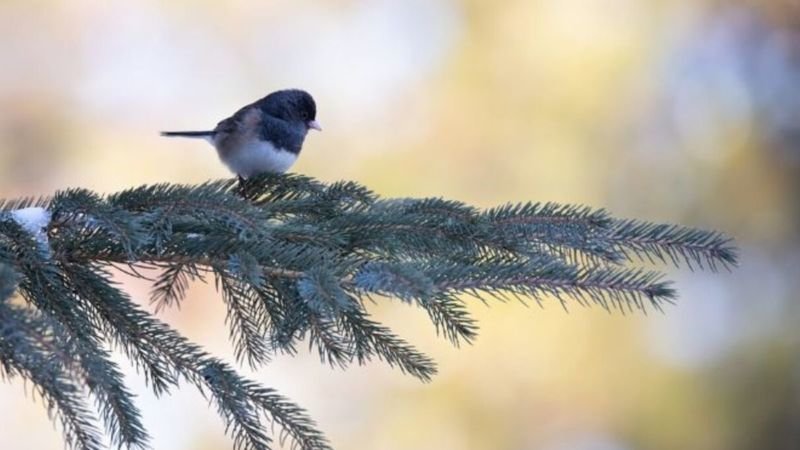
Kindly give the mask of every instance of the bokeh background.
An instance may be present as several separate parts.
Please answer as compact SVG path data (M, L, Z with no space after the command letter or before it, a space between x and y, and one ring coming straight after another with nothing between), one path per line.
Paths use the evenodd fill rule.
M677 305L660 314L622 316L573 306L567 315L555 301L542 308L509 304L473 305L483 330L476 344L456 350L438 337L422 312L392 302L374 307L375 315L440 362L440 374L428 385L379 364L337 371L320 364L313 354L279 358L251 375L308 408L337 449L407 449L474 450L793 449L800 448L800 251L800 3L793 0L746 1L658 0L461 0L213 1L1 0L0 5L0 197L47 195L60 188L82 185L105 193L150 182L194 182L230 176L205 142L159 138L158 130L209 127L242 105L280 87L304 87L316 96L324 133L310 135L296 171L326 180L353 179L389 196L444 196L486 207L508 201L547 200L607 207L616 215L726 230L742 248L742 266L732 273L710 274L668 269L682 295ZM190 387L158 399L148 392L141 377L128 370L156 449L219 449L231 447L215 411ZM60 433L19 381L0 384L0 440L6 449L62 448ZM181 310L163 312L161 317L210 350L232 360L221 301L211 286L195 285ZM149 286L126 280L128 289L147 306Z

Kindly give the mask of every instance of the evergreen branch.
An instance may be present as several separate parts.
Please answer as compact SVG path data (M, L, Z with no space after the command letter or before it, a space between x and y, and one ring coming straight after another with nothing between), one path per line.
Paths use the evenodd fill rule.
M44 401L51 416L59 417L64 431L64 436L68 445L76 449L85 450L99 450L103 448L101 437L91 410L86 406L80 389L76 386L74 378L48 349L50 337L54 334L45 321L22 309L0 300L0 366L5 377L17 375L31 381ZM43 349L42 340L47 341Z
M325 449L329 448L319 432L314 429L313 423L300 408L282 401L283 408L273 408L263 400L263 393L255 388L265 389L236 375L228 366L212 357L162 322L156 320L133 304L127 296L120 292L118 298L104 304L106 310L104 314L111 314L114 310L118 316L117 326L125 333L137 337L145 352L158 355L169 363L178 374L199 388L205 388L210 392L228 426L244 431L234 431L242 446L248 442L247 437L253 440L249 445L256 446L242 448L255 448L270 441L261 438L264 428L259 425L262 432L250 435L246 432L253 426L248 408L256 406L272 420L282 425L289 434L301 448L314 449ZM232 387L226 383L232 378L241 384L246 382L250 389L230 397L225 391ZM291 416L283 417L284 410L291 410ZM225 376L219 377L211 376L220 372Z
M125 386L123 376L117 365L110 359L110 355L103 349L98 353L98 346L89 346L78 338L73 349L80 355L79 363L83 372L83 376L92 394L96 399L96 403L113 443L130 448L146 448L149 437L143 426L139 412L133 401L133 396Z
M186 216L232 230L240 237L246 239L259 239L263 223L269 218L261 210L245 200L230 194L231 182L208 182L198 187L166 184L140 187L109 196L108 201L111 205L134 212L154 214L151 220L167 220L174 216Z
M325 317L318 316L312 312L306 315L304 319L308 321L310 334L309 345L317 347L320 358L323 363L327 362L332 366L336 366L342 368L346 367L352 360L354 356L353 344L349 338L339 331L335 320Z
M281 425L285 433L292 438L295 444L305 450L324 450L330 448L325 439L314 427L313 422L306 416L304 411L269 389L241 377L226 365L211 357L203 362L202 376L217 400L217 404L221 414L226 417L229 424L236 424L233 431L235 448L244 449L268 449L272 440L264 433L259 420L258 412L264 412Z
M307 176L296 174L285 174L281 175L273 174L263 174L263 175L245 180L243 188L243 196L254 204L268 206L276 204L282 201L293 201L311 197L313 198L325 191L325 185Z
M477 337L478 327L476 322L469 314L464 303L457 296L445 294L439 294L426 301L419 303L424 307L436 328L437 334L443 334L453 345L458 346L462 340L467 343L471 344Z
M111 241L119 243L129 257L133 257L135 250L146 244L147 236L142 226L140 219L130 212L113 206L102 201L101 197L85 189L71 189L56 194L50 202L50 209L53 213L51 227L56 227L62 223L71 222L72 227L79 223L88 228L108 233Z
M19 274L6 264L0 262L0 303L6 302L15 293L20 276Z
M603 244L599 239L613 222L606 210L593 210L587 207L549 203L526 203L524 204L508 204L485 211L480 218L488 223L493 231L508 242L523 242L533 246L528 248L534 251L543 248L579 263L596 262L620 263L624 257L614 248Z
M558 224L564 224L586 228L605 228L610 225L611 219L605 210L593 210L587 207L581 206L564 205L550 202L542 204L529 202L521 204L510 203L505 205L489 209L483 214L484 218L494 224L502 226L540 226Z
M435 362L395 335L387 328L369 319L363 312L356 309L344 311L339 317L341 325L348 335L353 336L355 354L361 365L374 356L386 362L393 367L397 367L403 372L414 376L425 382L430 381L437 371Z
M341 283L341 277L337 275L327 268L323 267L313 267L304 273L297 283L297 289L301 298L310 309L320 316L331 318L337 316L345 311L356 308L356 304L352 300L342 288Z
M226 370L224 366L216 361L212 360L205 364L202 374L207 383L208 388L216 401L219 413L224 419L226 423L226 432L230 426L234 444L234 449L247 450L269 450L272 440L261 426L257 412L249 402L249 397L244 389L243 382L231 372Z
M432 280L421 270L413 264L406 263L371 262L364 265L352 278L352 289L369 294L371 293L399 298L405 301L415 300L417 304L427 311L436 328L437 334L442 333L456 346L462 340L470 343L476 337L477 327L474 321L464 307L463 303L456 296L442 295L433 296L434 287Z
M299 290L293 284L285 282L275 282L273 286L277 295L285 299L283 314L280 320L276 322L274 341L277 348L287 351L291 354L295 353L294 341L302 338L305 332L309 332L309 348L316 346L321 360L334 366L345 367L353 360L354 356L352 337L347 335L338 325L338 316L334 314L324 314L322 309L310 307L299 295Z
M122 374L101 345L101 341L93 324L78 313L75 303L80 303L80 299L74 297L56 265L39 248L39 243L14 222L0 222L0 232L4 237L8 250L17 255L16 263L17 269L23 276L19 289L22 296L46 316L60 325L66 338L67 354L74 354L82 376L101 410L104 421L113 441L122 446L141 448L147 445L148 437L141 422L140 414L133 402L132 395L124 385Z
M716 271L720 265L724 268L729 269L737 265L738 255L732 239L719 232L702 230L666 224L659 224L635 220L621 220L616 222L608 237L609 241L617 246L627 255L631 255L654 262L654 257L665 263L668 258L676 266L680 266L681 261L685 262L691 270L695 265L702 270L706 264L710 269Z
M158 348L150 344L150 339L160 339L162 333L154 327L147 327L146 315L138 310L126 307L130 301L125 293L112 286L108 281L112 276L101 268L78 264L63 264L66 275L76 289L76 294L87 301L92 306L87 312L93 317L97 327L121 349L138 370L142 370L148 383L157 395L167 392L173 386L177 385L176 373L169 360Z
M416 299L426 300L431 296L433 289L433 283L427 276L414 265L409 263L382 262L374 261L366 264L356 273L352 280L355 287L365 292L391 296L399 298L405 301L410 301Z
M162 273L154 283L151 293L151 303L155 304L156 313L171 306L179 306L185 295L191 281L202 279L201 275L195 265L190 263L180 263L172 265L166 265L163 269Z
M230 328L231 338L234 344L237 362L246 358L251 368L257 368L269 359L269 351L265 338L266 330L259 326L261 313L260 304L257 297L240 281L233 279L220 269L216 269L215 272L217 285L222 292L228 311L226 319Z
M151 296L157 309L181 304L192 281L212 273L228 309L228 323L237 359L256 367L266 362L274 351L293 353L305 338L323 361L339 367L379 359L426 382L437 372L433 361L369 316L365 303L392 297L425 310L439 333L456 345L474 340L478 329L464 302L465 294L481 299L517 297L541 302L545 296L622 311L660 309L677 295L661 273L629 266L632 257L711 269L736 266L737 252L730 239L720 233L632 220L616 220L603 210L549 203L510 204L486 210L444 199L383 199L355 182L324 183L298 175L266 175L237 184L234 180L213 181L196 186L162 184L139 187L103 197L80 188L59 192L52 198L0 202L0 364L6 374L30 379L62 421L69 446L76 448L100 448L99 434L76 386L86 385L114 443L121 447L145 448L148 439L121 374L105 347L108 342L123 351L157 395L184 381L194 385L215 404L237 449L268 449L275 443L262 422L270 421L283 427L282 435L303 449L325 449L330 447L303 411L271 390L246 379L132 302L112 279L112 267L136 278L149 279L141 269L160 269ZM16 290L26 303L23 309L4 300Z
M20 210L33 207L45 207L50 203L51 199L47 197L32 197L26 197L15 199L0 199L0 212L8 213L16 210Z
M653 272L646 272L636 269L580 268L564 264L556 260L543 258L536 260L519 262L499 259L491 259L467 268L450 267L441 269L435 277L435 290L452 295L458 293L470 293L478 298L482 292L501 296L505 292L538 298L545 294L553 295L563 303L562 296L569 295L581 302L586 298L608 309L607 298L622 310L623 303L629 307L632 304L641 310L646 311L641 299L648 299L652 306L659 310L664 302L672 302L677 294L666 283L659 280L660 274Z

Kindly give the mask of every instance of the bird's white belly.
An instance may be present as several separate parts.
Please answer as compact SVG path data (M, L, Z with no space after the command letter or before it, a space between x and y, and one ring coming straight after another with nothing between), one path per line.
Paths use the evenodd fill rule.
M244 178L248 178L252 176L264 173L283 173L287 171L297 159L297 155L291 152L275 147L267 142L258 140L247 144L222 158L223 163L231 170Z

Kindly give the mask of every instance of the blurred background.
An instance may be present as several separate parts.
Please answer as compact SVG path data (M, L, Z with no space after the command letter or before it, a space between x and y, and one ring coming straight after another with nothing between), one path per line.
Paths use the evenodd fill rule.
M79 186L107 192L154 181L189 183L230 176L204 141L160 139L158 130L210 127L245 104L281 87L303 87L316 97L324 133L310 135L295 171L326 180L353 179L386 196L443 196L486 207L508 201L547 200L605 207L617 215L724 230L737 238L743 265L732 273L712 274L668 269L682 295L677 305L660 314L624 316L573 306L567 315L555 301L542 308L511 304L473 305L483 331L475 345L456 349L436 336L424 313L398 303L376 305L375 315L439 362L440 374L428 385L376 363L343 371L321 365L314 354L280 358L250 375L307 407L337 449L534 449L557 450L708 449L800 449L800 251L800 3L794 0L747 1L677 0L469 0L205 1L1 0L0 13L0 197L47 195L60 188ZM224 449L231 445L216 414L192 387L157 400L131 368L127 370L156 449ZM51 425L41 404L32 402L21 382L0 383L0 439L8 450L62 448L60 431ZM160 315L194 340L232 361L221 300L209 285L197 284L181 308ZM127 289L148 308L149 285L127 281Z

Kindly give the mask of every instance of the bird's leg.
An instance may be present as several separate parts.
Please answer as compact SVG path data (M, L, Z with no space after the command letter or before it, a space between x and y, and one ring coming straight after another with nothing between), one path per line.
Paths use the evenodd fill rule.
M238 185L236 190L239 195L247 199L246 181L247 180L240 175L237 176L238 180Z

